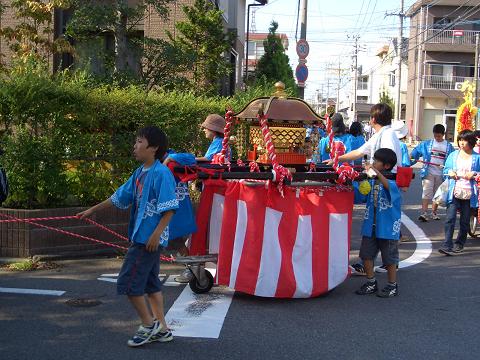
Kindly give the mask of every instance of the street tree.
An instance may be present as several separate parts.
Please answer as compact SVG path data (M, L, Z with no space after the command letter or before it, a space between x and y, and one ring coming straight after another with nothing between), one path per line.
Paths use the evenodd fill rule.
M128 53L135 45L128 40L137 36L136 30L136 26L143 21L147 13L153 9L165 21L168 17L168 4L175 0L144 0L134 4L126 0L99 1L95 0L70 0L73 12L71 19L67 26L67 35L76 40L80 41L95 38L107 34L112 34L114 38L114 52L113 57L114 73L119 74L126 73L132 70L133 65L128 63Z
M259 59L256 70L255 77L257 82L265 80L272 83L279 81L281 81L285 83L287 89L295 89L296 87L292 69L289 64L289 58L286 54L281 39L276 32L278 28L278 22L272 21L267 39L264 42L264 55Z
M171 32L167 32L170 42L176 50L178 54L182 54L183 62L183 68L190 69L189 74L185 74L185 78L189 79L189 89L195 93L201 93L207 95L217 95L219 91L220 83L222 79L230 74L232 67L226 57L237 35L232 32L225 32L223 25L222 15L222 11L217 9L210 1L204 0L196 0L192 6L183 6L183 10L186 17L185 21L177 22L176 27L177 31L175 37Z
M395 103L393 99L390 95L389 92L384 89L380 92L379 101L381 103L382 103L386 104L390 106L392 110L392 117L395 118Z

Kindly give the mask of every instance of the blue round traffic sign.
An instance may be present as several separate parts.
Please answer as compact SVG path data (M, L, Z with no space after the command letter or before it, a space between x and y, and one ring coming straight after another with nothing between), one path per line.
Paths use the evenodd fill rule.
M308 69L306 65L302 63L296 67L296 72L295 72L297 80L297 81L302 83L306 81L308 77Z

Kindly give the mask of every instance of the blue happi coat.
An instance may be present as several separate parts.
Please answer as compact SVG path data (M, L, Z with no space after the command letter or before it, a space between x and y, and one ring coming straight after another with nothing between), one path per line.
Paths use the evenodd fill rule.
M400 236L401 216L401 194L394 180L388 180L389 184L389 190L384 189L383 185L379 182L378 203L376 210L376 218L375 235L377 239L398 240ZM366 206L362 228L362 236L372 237L374 216L374 190L375 180L369 180L371 188L370 194L364 195L360 194L358 190L358 184L354 184L355 196L355 202L366 202Z
M401 166L404 167L410 167L411 165L410 156L409 158L408 148L406 144L404 142L400 141L400 145L402 154Z
M179 178L175 176L176 188L176 196L179 203L179 207L172 218L169 225L169 240L179 238L193 233L197 231L197 227L191 201L189 194L188 183L181 182ZM189 153L176 153L171 150L170 149L167 156L180 165L185 166L195 165L196 163L194 155Z
M170 170L157 159L146 175L143 185L143 190L141 199L137 212L136 195L136 181L143 170L143 165L136 169L132 175L111 197L112 204L121 209L126 209L131 206L131 211L128 232L128 236L131 242L146 244L149 238L157 226L164 212L178 209L178 202L175 191L175 180ZM160 245L164 247L168 245L169 233L169 227L167 226L161 236L160 241Z
M330 159L330 152L327 152L327 148L329 144L329 137L325 137L320 140L318 146L318 156L315 156L316 154L314 154L314 158L315 157L314 162L318 163L326 160ZM349 134L344 134L340 135L334 135L334 141L338 141L342 142L345 146L345 153L347 153L351 151L350 147L351 143L350 138L353 137Z
M457 171L457 161L458 155L460 151L456 150L449 155L448 156L445 162L445 166L443 172L444 178L449 180L448 195L447 200L447 204L450 204L453 200L453 196L456 180L454 179L448 178L448 173L450 170ZM474 180L470 180L472 195L470 201L470 207L474 208L478 207L478 189L476 184ZM472 154L472 161L471 172L480 172L480 155L474 151Z
M431 154L434 140L430 139L422 142L413 149L411 155L412 161L411 165L414 165L421 156L425 162L422 167L421 172L421 179L425 178L429 172L428 170L429 166L436 166L434 165L428 165L431 161ZM446 158L455 150L453 146L450 142L447 142Z

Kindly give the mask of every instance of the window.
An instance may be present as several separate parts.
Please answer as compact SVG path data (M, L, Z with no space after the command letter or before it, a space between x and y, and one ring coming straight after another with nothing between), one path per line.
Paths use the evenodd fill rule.
M368 103L368 96L357 96L357 103Z
M265 51L263 44L258 44L256 50L256 57L259 58L264 55Z
M452 19L443 17L437 17L433 19L433 24L432 28L435 29L447 29L451 27L450 24L452 23Z
M248 45L248 55L250 58L255 57L256 51L256 43L254 42L249 42Z
M357 90L368 90L368 76L362 76L358 78L357 86Z
M389 73L389 86L391 87L395 87L396 82L396 78L395 71L393 71Z

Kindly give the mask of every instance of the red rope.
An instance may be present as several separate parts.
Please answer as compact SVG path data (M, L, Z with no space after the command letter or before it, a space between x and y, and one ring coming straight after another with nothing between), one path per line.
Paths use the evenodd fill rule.
M61 229L50 226L39 224L38 221L42 221L65 220L72 219L81 220L78 216L47 217L41 218L34 218L22 219L12 216L0 213L0 217L8 218L8 220L0 220L0 223L4 223L23 222L42 228L60 233L66 235L97 243L116 248L126 251L129 249L126 247L103 241ZM129 242L128 238L112 230L107 227L96 222L88 218L82 219L90 223L111 234L125 241ZM159 255L161 260L170 262L174 261L174 257L167 257L163 255Z
M222 143L222 149L220 153L215 154L212 160L212 164L221 164L219 165L227 164L231 164L227 156L229 139L231 130L233 126L234 113L233 110L228 110L225 115L225 119L226 121L224 131L224 135Z
M261 126L262 133L264 137L264 140L267 151L268 156L272 164L274 177L274 182L277 182L277 186L278 190L282 196L284 195L283 191L284 183L285 179L292 179L292 176L289 170L285 168L281 165L278 162L274 146L269 128L268 123L267 117L263 113L262 115L258 114L257 117Z

